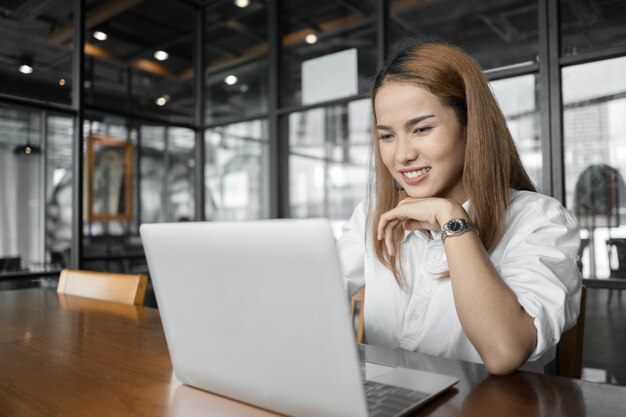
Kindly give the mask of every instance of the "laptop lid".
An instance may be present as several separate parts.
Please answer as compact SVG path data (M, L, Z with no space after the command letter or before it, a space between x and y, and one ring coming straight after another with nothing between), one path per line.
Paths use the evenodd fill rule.
M295 220L291 219L242 222L215 222L142 225L140 231L175 373L183 383L285 414L303 416L366 416L367 412L345 290L342 282L334 239L328 221L317 219Z

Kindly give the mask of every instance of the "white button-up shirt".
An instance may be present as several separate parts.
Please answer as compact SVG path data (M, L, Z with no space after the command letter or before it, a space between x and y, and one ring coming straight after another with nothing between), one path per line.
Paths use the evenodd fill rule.
M367 343L452 358L482 363L480 356L463 331L455 307L450 279L439 278L439 274L448 270L446 254L438 232L433 233L434 239L430 239L421 231L405 232L402 250L402 264L407 285L405 289L400 288L390 270L377 260L371 241L371 228L366 223L366 208L363 201L355 210L351 218L343 227L343 233L338 242L339 254L344 276L350 295L365 284L366 288L364 304L365 336ZM550 197L534 192L511 190L510 201L506 214L506 228L502 239L490 254L490 258L500 276L516 295L520 304L533 319L537 330L537 344L524 369L539 370L554 357L556 345L563 331L574 325L578 315L582 280L576 262L580 240L577 224L560 202ZM470 204L465 202L464 207L472 217Z

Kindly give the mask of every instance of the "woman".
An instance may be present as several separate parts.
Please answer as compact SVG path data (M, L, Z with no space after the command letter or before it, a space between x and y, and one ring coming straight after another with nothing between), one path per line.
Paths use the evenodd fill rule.
M477 63L458 48L444 44L432 43L405 47L392 57L374 80L372 95L375 122L373 130L374 178L372 198L357 207L338 244L343 269L351 291L365 284L365 336L368 343L483 363L494 374L507 374L526 364L525 369L540 370L553 358L561 333L574 324L578 314L581 286L581 279L575 260L579 244L577 224L557 200L537 193L522 165L504 118Z

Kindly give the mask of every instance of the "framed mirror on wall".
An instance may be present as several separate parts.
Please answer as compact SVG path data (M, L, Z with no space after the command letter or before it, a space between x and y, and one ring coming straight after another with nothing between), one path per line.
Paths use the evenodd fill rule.
M87 177L87 217L89 221L115 221L132 219L132 205L133 197L132 193L133 163L133 146L130 142L122 141L108 137L88 136Z

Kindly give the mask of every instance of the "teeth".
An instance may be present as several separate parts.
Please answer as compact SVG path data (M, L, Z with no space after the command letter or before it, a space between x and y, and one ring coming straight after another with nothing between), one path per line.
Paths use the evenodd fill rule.
M429 167L427 168L422 169L415 171L402 172L404 173L402 174L408 178L417 178L417 177L425 174L431 170L431 168Z

